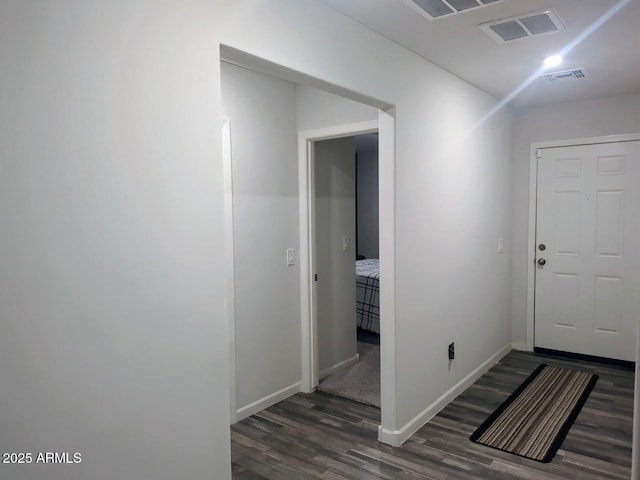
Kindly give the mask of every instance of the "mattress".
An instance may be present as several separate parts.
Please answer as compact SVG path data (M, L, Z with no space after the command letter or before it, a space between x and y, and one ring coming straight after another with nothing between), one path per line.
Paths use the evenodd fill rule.
M379 259L367 259L356 261L356 306L357 326L363 329L380 334L379 280L380 276L379 267Z

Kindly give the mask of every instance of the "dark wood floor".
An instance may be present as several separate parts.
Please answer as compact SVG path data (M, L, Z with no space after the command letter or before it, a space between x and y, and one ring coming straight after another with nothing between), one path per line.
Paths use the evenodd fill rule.
M233 479L322 479L329 480L402 479L519 479L552 480L630 479L633 396L633 372L619 367L513 351L400 447L395 448L376 442L380 414L378 409L322 393L298 394L233 426L231 430ZM532 461L473 443L468 438L492 411L500 405L531 372L540 363L592 371L600 375L600 379L553 461L547 464Z

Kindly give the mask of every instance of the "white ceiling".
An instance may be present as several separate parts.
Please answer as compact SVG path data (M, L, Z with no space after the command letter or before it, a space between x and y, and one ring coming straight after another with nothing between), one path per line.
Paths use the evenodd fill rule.
M566 54L564 63L552 71L584 67L587 77L583 79L573 79L551 84L538 77L509 102L515 106L526 106L599 97L640 91L640 0L507 0L433 20L425 18L401 0L319 0L376 32L426 58L483 90L501 99L506 99L540 68L544 57L562 50L576 40L612 8L623 5L621 9ZM555 10L568 28L556 33L520 39L501 44L497 43L479 29L479 24L517 15L551 8Z

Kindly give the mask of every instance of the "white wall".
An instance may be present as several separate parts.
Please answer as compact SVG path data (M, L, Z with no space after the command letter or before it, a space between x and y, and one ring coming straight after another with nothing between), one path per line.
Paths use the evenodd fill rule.
M395 412L383 412L384 429L392 432L400 429L510 342L510 305L511 249L507 240L503 256L496 253L497 238L508 240L511 230L511 114L506 108L474 131L468 132L497 102L494 98L317 2L280 0L267 5L254 0L228 18L220 38L229 46L339 86L341 90L353 91L396 107L396 178L395 207L397 212L395 232L396 350L390 369L395 371ZM458 358L450 369L445 346L456 340Z
M186 0L180 3L145 0L102 3L66 0L33 3L8 0L0 4L0 62L3 66L0 173L1 322L5 333L0 337L1 445L9 450L82 449L87 460L79 466L46 469L35 466L4 470L11 479L229 478L226 321L224 296L222 159L220 129L219 43L235 48L384 104L395 106L396 125L395 266L395 343L389 347L395 379L383 375L382 388L396 403L382 412L385 431L398 431L510 341L510 247L502 257L495 254L495 239L510 232L511 115L504 109L469 136L464 134L496 103L496 99L314 0ZM446 358L446 344L455 339L458 357L451 369Z
M237 409L241 411L248 406L300 381L301 373L300 359L299 280L299 265L286 266L286 249L291 248L298 250L298 183L297 167L296 100L294 84L232 65L222 63L222 113L230 121L232 161L235 265L235 333Z
M301 131L374 120L378 120L378 109L368 105L306 85L298 84L296 90L297 128Z
M357 212L358 246L357 253L368 258L379 258L379 202L378 179L378 134L369 134L356 136L357 170Z
M115 0L107 2L63 1L24 2L7 0L0 3L0 62L3 71L0 95L0 444L2 452L80 452L83 462L76 465L0 465L0 477L13 480L230 479L227 351L223 272L223 203L217 44L212 30L218 12L214 3L195 1L168 2Z
M354 359L357 354L356 329L355 243L355 145L354 136L315 142L314 169L315 201L315 247L317 280L317 312L318 356L320 378L326 372L345 362ZM352 247L347 251L343 250L343 237L349 237Z
M529 209L530 144L535 142L581 138L640 132L640 94L632 94L536 107L519 109L516 113L514 125L513 210L513 229L512 236L513 248L512 339L517 342L525 342L526 336L527 268L527 252Z

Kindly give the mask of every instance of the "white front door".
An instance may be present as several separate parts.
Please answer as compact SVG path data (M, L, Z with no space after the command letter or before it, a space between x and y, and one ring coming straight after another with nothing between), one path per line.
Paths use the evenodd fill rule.
M535 307L535 347L623 360L635 361L636 327L638 321L640 298L640 141L542 149L538 164Z

